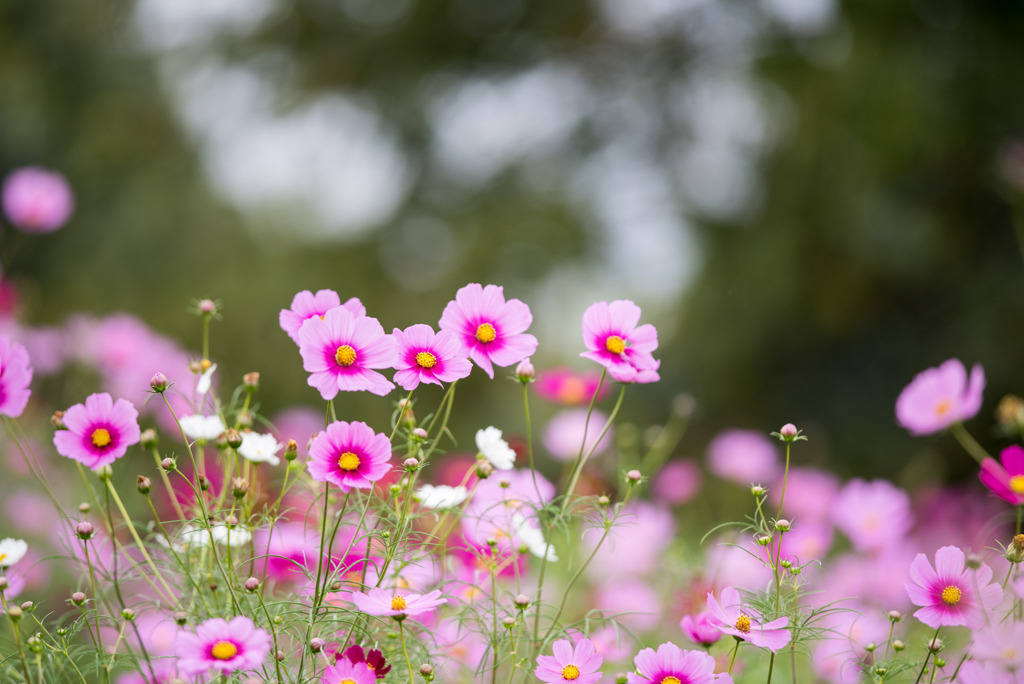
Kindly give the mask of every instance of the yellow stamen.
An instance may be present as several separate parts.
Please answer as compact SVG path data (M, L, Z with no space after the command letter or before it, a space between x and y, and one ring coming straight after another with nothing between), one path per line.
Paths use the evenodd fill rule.
M214 644L209 654L214 658L220 660L229 660L237 655L238 651L238 647L233 643L229 641L219 641Z
M0 553L0 563L1 565L6 558L7 558L7 554L4 554Z
M1009 487L1015 494L1024 495L1024 475L1015 475L1010 478L1009 483Z
M436 365L437 359L431 352L422 351L417 353L415 357L416 363L423 368L429 369Z
M362 460L355 453L349 452L345 452L338 458L338 464L341 469L350 472L356 470L359 466Z
M354 679L347 678L340 681L339 684L357 684Z
M622 354L626 348L625 342L622 338L616 335L612 335L606 339L606 350L614 354Z
M942 416L946 414L952 407L952 402L947 399L940 402L936 407L935 411L938 416Z
M203 372L208 370L212 366L212 362L208 359L203 358L200 362L200 366Z
M658 684L681 684L681 680L674 676L669 676L662 679Z
M104 428L96 428L91 435L91 441L93 445L98 448L102 448L107 446L111 443L112 439L109 431Z
M404 598L400 595L395 594L393 597L391 603L391 610L397 611L401 611L407 609L407 604Z
M735 628L741 632L746 633L750 632L751 626L751 620L747 615L741 614L738 618L735 624Z
M564 667L562 671L562 676L564 680L572 681L578 679L580 675L580 671L576 665L570 664Z
M342 345L336 350L335 359L338 364L344 367L349 367L356 361L356 352L350 345Z
M962 592L960 588L956 586L951 585L944 588L941 594L941 599L946 605L953 606L958 604L962 598Z
M475 335L477 340L483 343L490 343L496 339L496 331L492 324L488 323L479 324Z

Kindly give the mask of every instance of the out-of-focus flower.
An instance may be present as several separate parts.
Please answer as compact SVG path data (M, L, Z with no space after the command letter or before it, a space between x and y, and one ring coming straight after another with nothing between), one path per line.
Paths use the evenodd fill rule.
M604 301L593 304L585 311L582 320L584 344L588 351L579 354L604 366L616 381L646 383L659 381L658 369L660 364L652 355L658 344L656 328L649 324L638 326L642 310L630 300L616 300L610 303Z
M369 489L390 470L391 447L387 435L377 433L364 422L335 421L315 437L311 445L307 468L312 478L320 482L329 482L346 491L352 488Z
M6 568L15 564L23 558L28 551L28 544L22 539L4 538L0 543L0 568Z
M268 462L273 466L279 465L280 461L276 454L285 445L278 443L275 435L247 432L242 434L242 442L238 449L238 454L252 462Z
M453 332L464 347L468 357L493 379L493 366L506 367L511 366L534 354L538 345L537 338L525 332L533 322L529 306L517 299L505 300L502 287L494 285L483 286L477 283L471 283L458 290L455 299L449 302L442 314L439 324L440 330Z
M1024 506L1024 449L1018 445L1011 445L1003 450L1000 455L1001 464L992 458L986 458L981 465L979 476L982 482L996 495L1006 501L1016 506Z
M634 662L636 673L627 673L627 684L662 684L666 682L685 682L689 684L732 684L733 680L728 673L715 674L716 662L713 656L705 652L684 650L670 642L664 642L656 650L649 648L642 649L636 656Z
M956 679L956 684L1019 684L1019 680L1014 673L1009 672L995 663L980 663L972 660L964 663L961 667Z
M210 364L209 367L200 374L196 386L196 393L200 396L205 396L211 388L212 382L212 377L217 368L217 364Z
M675 459L664 465L658 473L654 476L651 488L654 496L658 501L673 505L680 505L689 501L700 489L702 477L699 467L694 461L685 459Z
M934 569L924 554L918 554L910 567L909 578L904 585L913 604L922 607L913 614L922 622L931 627L965 625L973 629L984 625L984 612L994 607L1002 598L1002 590L998 583L988 584L992 578L992 572L988 565L983 563L975 570L967 569L965 554L958 547L946 546L936 551Z
M394 368L397 357L394 340L386 334L378 320L371 317L354 315L344 307L337 307L328 311L322 318L315 316L308 318L299 330L299 343L304 369L310 373L308 384L317 389L325 400L333 399L340 391L367 391L382 396L394 389L394 385L374 369Z
M851 541L857 549L877 551L891 547L903 539L913 522L908 494L885 480L866 481L856 478L844 486L834 501L833 522Z
M777 447L766 435L755 431L732 429L720 433L708 444L707 459L710 470L718 476L744 486L754 483L766 483L774 479L780 471Z
M425 594L391 592L387 590L376 587L370 589L368 593L356 592L352 593L352 600L360 611L367 614L377 616L405 617L418 615L430 611L447 602L438 589Z
M971 418L980 411L985 383L984 371L980 365L973 366L969 379L962 361L951 359L939 366L922 371L906 386L897 399L895 411L898 423L914 435L925 435L938 432L954 424Z
M4 415L14 418L21 415L31 395L30 385L33 377L33 372L26 349L21 345L10 340L5 336L0 336L0 415Z
M348 648L342 653L337 654L336 658L343 658L354 664L363 666L368 670L373 673L374 678L383 679L392 668L387 663L381 651L377 649L370 649L367 653L359 644L354 644Z
M180 428L187 438L197 441L213 441L225 431L225 426L219 415L191 415L180 418Z
M63 421L66 428L55 433L53 442L58 453L93 469L108 465L125 455L128 447L139 442L141 433L138 423L138 413L131 402L121 398L116 401L107 393L91 394L83 404L76 404L65 411Z
M587 453L593 447L595 456L605 452L613 441L611 427L598 444L597 439L608 417L596 408L592 411L588 422L588 411L584 407L562 411L549 421L542 435L542 442L550 454L559 460L566 461L574 459L580 454L581 444L583 445L583 453ZM586 430L586 444L583 443Z
M533 386L538 395L549 401L569 405L577 405L589 403L600 386L601 390L596 400L604 399L610 392L608 385L600 385L600 372L579 372L566 368L559 368L540 372Z
M229 622L219 618L209 619L197 626L194 634L183 630L179 635L176 643L177 665L179 670L188 676L194 676L212 671L218 673L229 673L259 668L271 650L271 637L265 630L256 628L253 622L247 617L237 616Z
M468 492L465 486L454 487L446 485L435 485L424 484L417 491L417 497L422 507L430 509L448 509L453 508L465 501L468 496Z
M346 659L340 659L324 671L321 678L321 684L374 684L376 678L372 669L368 667L363 663L354 663Z
M1010 623L1005 622L990 624L976 630L972 636L971 657L975 660L986 662L997 663L1004 669L1020 672L1024 670L1024 623Z
M597 654L593 643L588 639L582 639L574 645L567 639L555 641L552 647L553 656L539 655L536 660L537 664L534 675L546 684L554 684L564 682L571 682L575 684L592 684L600 680L602 676L600 669L604 659Z
M721 638L722 633L716 625L716 622L708 612L702 612L695 617L687 615L681 619L680 626L686 636L695 643L705 646L709 646L717 642Z
M36 167L26 167L15 171L6 177L2 190L2 200L4 211L13 225L26 233L48 233L56 231L66 223L74 208L74 198L69 185L61 174Z
M721 631L749 642L756 646L776 652L790 642L791 634L787 627L789 617L784 617L765 623L760 622L760 614L752 608L743 605L738 591L732 587L725 587L721 592L721 602L717 601L711 591L707 595L707 603L708 609Z
M405 389L411 391L422 382L440 385L445 382L451 382L468 376L472 369L472 364L463 354L462 344L452 332L443 330L435 334L429 325L417 324L409 327L405 330L394 329L392 335L397 347L397 360L394 381Z
M290 309L281 309L279 316L279 322L280 326L296 344L300 344L298 334L302 325L306 320L315 316L322 318L331 309L342 306L356 316L366 316L366 310L359 299L354 297L342 304L339 295L333 290L325 289L318 291L315 295L308 290L303 290L294 296Z
M491 426L476 432L475 440L478 451L498 470L511 470L514 465L516 454L502 437L502 431L495 427Z
M807 467L796 467L789 470L787 482L785 503L787 516L802 522L809 520L820 521L831 521L832 509L840 488L838 479L833 475L825 471ZM782 483L779 479L769 489L769 500L777 507L781 501Z

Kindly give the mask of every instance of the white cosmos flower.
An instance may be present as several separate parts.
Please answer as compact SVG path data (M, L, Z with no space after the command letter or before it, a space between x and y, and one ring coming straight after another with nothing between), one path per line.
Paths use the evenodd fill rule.
M225 427L220 417L217 415L206 416L198 414L197 415L185 416L180 419L181 428L186 437L195 440L209 441L217 438L225 431Z
M248 543L252 535L248 530L239 526L230 527L222 523L211 526L209 532L204 528L196 526L190 526L181 532L181 545L189 546L205 547L209 545L211 535L217 544L229 544L234 548Z
M422 506L431 509L448 509L453 508L464 502L468 496L468 492L465 486L454 487L443 485L435 486L426 484L417 489L417 496Z
M498 470L512 470L516 454L502 438L502 431L495 427L491 426L476 432L476 445L480 453Z
M237 451L242 456L252 462L267 462L274 466L279 465L280 461L276 454L285 446L278 443L273 435L247 432L242 435L242 442Z
M540 528L535 526L536 522L518 513L513 513L511 520L513 530L521 545L526 546L530 553L538 557L551 562L555 562L559 560L553 545L547 544Z
M24 540L9 538L5 538L0 543L0 567L8 567L13 565L22 559L27 554L28 546Z
M199 396L205 396L209 391L211 387L213 373L217 370L217 364L212 364L209 368L201 374L197 383L196 391Z

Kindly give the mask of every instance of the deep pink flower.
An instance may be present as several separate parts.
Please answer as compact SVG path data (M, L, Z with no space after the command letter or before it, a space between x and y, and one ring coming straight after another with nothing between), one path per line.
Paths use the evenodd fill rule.
M57 451L62 455L75 460L92 469L110 464L125 455L128 447L140 441L140 429L138 423L138 413L131 402L121 398L115 402L108 393L89 395L84 404L77 404L64 411L63 422L67 429L56 431L53 441Z
M874 480L870 482L855 478L843 487L833 502L833 522L851 541L857 549L874 551L887 549L901 541L909 530L913 521L908 494L885 480Z
M733 680L728 673L714 674L716 663L714 657L705 652L684 650L669 641L660 645L656 651L650 648L642 649L633 660L638 673L627 673L628 684L663 684L667 682L686 684L732 684Z
M441 593L438 589L425 594L393 592L376 587L370 589L368 593L356 592L352 593L352 600L360 611L367 614L377 616L415 616L432 610L441 605L447 604L447 599L441 597Z
M366 316L366 310L359 299L354 297L342 304L339 296L334 290L324 289L318 291L315 295L308 290L303 290L294 296L290 309L281 309L279 316L279 322L280 326L296 344L300 344L298 334L304 321L315 316L322 318L329 310L341 306L348 310L356 316Z
M1001 464L992 458L986 458L982 464L979 476L982 482L995 494L1006 501L1016 506L1024 506L1024 449L1018 445L1011 445L1002 451L1000 455Z
M710 591L707 595L707 608L721 631L747 641L756 646L776 652L790 642L791 634L787 628L788 616L765 623L761 623L760 613L743 605L738 591L730 586L721 590L721 604Z
M375 684L375 672L364 663L354 663L346 659L342 658L324 671L321 680L321 684Z
M642 310L630 300L616 300L610 303L602 301L591 305L584 313L582 321L584 343L588 351L579 354L606 367L610 375L617 381L646 383L658 381L659 377L657 372L660 362L655 360L652 354L658 345L656 328L649 324L638 326Z
M367 653L359 644L354 644L341 653L336 653L335 659L343 658L354 664L361 665L371 672L376 679L383 679L392 668L387 662L381 651L377 649L370 649Z
M346 491L352 488L369 489L390 470L391 447L387 435L376 433L366 423L337 421L315 436L311 444L307 468L312 478L320 482L329 482Z
M571 640L563 639L555 642L552 647L553 656L541 655L536 658L537 664L534 675L546 684L569 682L576 684L592 684L602 678L600 668L604 659L597 654L593 643L588 639L582 639L573 646Z
M922 622L933 628L944 626L964 625L973 629L984 624L984 611L992 608L1001 600L1002 590L998 583L988 584L992 578L992 570L983 562L975 571L967 568L963 551L954 546L945 546L936 551L934 569L924 554L918 554L910 566L909 579L904 583L912 603L922 607L913 614Z
M463 353L463 347L453 332L443 330L435 334L429 325L416 324L403 331L395 328L392 335L397 347L397 371L393 380L405 389L411 391L422 382L441 385L445 382L451 382L468 376L473 366Z
M23 231L30 233L49 233L57 230L64 225L74 208L74 198L68 183L61 174L36 167L28 167L14 171L4 181L2 192L2 201L4 210L12 224Z
M307 384L318 389L324 399L329 400L335 397L339 391L369 391L382 397L395 388L383 375L373 370L394 367L396 359L394 340L385 333L377 319L365 316L357 316L343 307L336 307L327 312L322 319L318 316L309 317L302 325L299 332L299 343L304 369L311 373Z
M566 368L558 368L540 372L537 377L533 386L538 395L549 401L569 405L576 405L589 403L600 386L599 401L610 393L609 385L601 385L599 372L579 372Z
M705 646L709 646L717 642L722 637L722 632L718 629L717 624L713 617L707 612L702 612L695 617L688 615L684 616L680 623L680 627L689 639L695 643Z
M33 376L33 372L27 351L23 346L10 340L5 336L0 336L0 415L6 415L13 418L20 416L24 409L31 394L29 387Z
M442 314L439 324L440 330L453 332L464 347L468 357L493 379L493 365L507 367L533 355L537 348L538 342L534 336L525 332L532 322L532 315L528 306L517 299L505 300L502 286L471 283L458 290L454 301L449 302Z
M897 399L895 411L898 423L916 436L938 432L954 424L968 419L977 414L981 407L985 380L984 371L980 365L973 366L969 379L962 361L951 359L936 368L929 368L920 373L906 386Z
M219 618L209 619L196 627L195 635L184 630L179 634L176 643L177 665L180 672L188 676L194 676L208 672L227 673L258 668L270 652L272 638L265 630L256 628L253 622L247 617L237 616L229 622Z

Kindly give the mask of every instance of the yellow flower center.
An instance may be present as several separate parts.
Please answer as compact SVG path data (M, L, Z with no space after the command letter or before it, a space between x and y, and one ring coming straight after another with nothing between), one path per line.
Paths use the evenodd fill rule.
M962 596L961 588L951 585L944 588L941 594L941 599L946 605L953 606L958 604L961 600Z
M606 350L614 354L622 354L625 349L625 341L620 337L616 335L612 335L606 339Z
M940 402L936 407L935 411L938 416L942 416L946 414L952 407L952 402L948 399Z
M747 615L741 614L738 618L735 624L735 628L741 632L746 633L750 632L751 626L751 619Z
M391 601L391 610L398 611L404 610L407 608L407 604L404 598L400 595L395 594Z
M1016 494L1024 495L1024 475L1015 475L1010 478L1009 483L1009 488Z
M492 324L488 323L479 324L475 335L477 340L482 343L490 343L496 339L496 331Z
M578 679L580 675L580 671L578 667L572 664L569 664L564 667L562 671L562 676L564 680L572 681Z
M341 469L349 472L357 469L361 462L359 456L351 452L345 452L338 458L338 464Z
M417 353L415 359L417 364L421 367L429 369L436 365L437 360L434 354L422 350L421 352Z
M91 441L93 445L98 448L102 448L108 446L112 440L111 436L108 430L104 428L96 428L91 435Z
M681 684L681 680L674 676L669 676L662 679L659 684Z
M209 654L214 658L220 660L228 660L236 656L238 652L238 647L233 643L229 641L219 641L214 644Z
M2 564L5 559L6 559L8 554L4 553L0 553L0 564Z
M356 361L356 352L350 345L343 345L338 347L335 356L336 362L343 367L349 367Z
M357 684L354 679L347 678L340 681L339 684Z
M213 363L208 359L203 358L200 362L201 369L205 372L205 371L209 370Z

